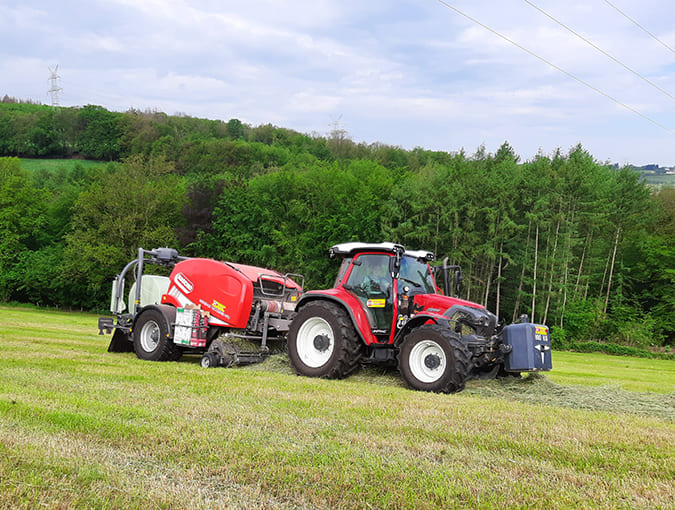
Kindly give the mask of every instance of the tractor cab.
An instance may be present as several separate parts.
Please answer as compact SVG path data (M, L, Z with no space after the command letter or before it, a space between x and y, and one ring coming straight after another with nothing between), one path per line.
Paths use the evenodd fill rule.
M333 246L330 250L331 256L343 258L333 291L340 293L343 301L357 303L366 321L355 320L367 343L390 344L394 341L396 334L413 315L426 309L430 312L442 313L457 302L474 307L483 308L479 305L442 295L436 284L429 262L434 260L434 255L427 251L409 251L400 245L392 243L346 243ZM445 287L448 288L448 269L457 269L455 279L455 290L459 284L461 272L457 266L447 266L447 258L443 265ZM369 337L374 341L369 343Z

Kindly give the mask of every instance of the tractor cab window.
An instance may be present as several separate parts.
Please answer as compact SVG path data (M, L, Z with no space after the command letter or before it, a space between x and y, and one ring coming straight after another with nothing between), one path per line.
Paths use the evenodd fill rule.
M402 292L403 286L408 286L413 293L436 294L436 289L434 283L428 264L410 256L404 256L401 261L401 265L398 284L399 286L399 292Z
M393 318L393 303L392 280L390 269L391 256L383 254L363 254L354 258L352 262L353 266L345 287L356 295L362 303L369 316L373 330L384 333L390 330Z
M344 259L343 259L335 282L334 287L338 287L342 281L344 277L346 272L350 265L352 260L351 258L346 258Z

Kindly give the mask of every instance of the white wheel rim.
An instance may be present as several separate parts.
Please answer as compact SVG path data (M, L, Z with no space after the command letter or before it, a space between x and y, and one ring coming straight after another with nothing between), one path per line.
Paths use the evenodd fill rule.
M297 334L296 343L297 352L300 359L306 366L313 368L317 368L322 366L328 362L333 353L335 345L333 331L327 321L319 317L312 317L304 322L300 327ZM324 348L317 348L315 340L318 337L325 337L329 344Z
M409 365L411 373L415 378L424 383L431 383L436 381L442 376L446 369L447 361L445 353L439 344L430 340L425 340L416 344L412 349L409 356Z
M155 321L151 320L144 324L141 330L140 335L140 343L143 350L147 352L151 352L155 350L159 344L160 330L159 325Z

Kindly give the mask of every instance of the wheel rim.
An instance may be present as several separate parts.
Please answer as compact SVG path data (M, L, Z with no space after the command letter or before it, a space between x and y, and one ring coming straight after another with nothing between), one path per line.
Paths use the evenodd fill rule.
M211 360L210 356L206 355L204 355L201 360L201 366L204 368L209 368L211 365Z
M437 381L444 374L447 364L447 358L445 353L439 344L430 340L425 340L416 344L412 349L409 356L409 365L411 373L415 378L424 383L431 383Z
M143 325L140 334L140 343L143 350L147 352L151 352L155 350L159 344L160 336L160 329L158 323L153 320L150 320Z
M319 317L314 317L305 321L299 328L296 340L296 345L299 358L307 366L313 368L318 368L328 362L333 353L335 345L333 331L327 321Z

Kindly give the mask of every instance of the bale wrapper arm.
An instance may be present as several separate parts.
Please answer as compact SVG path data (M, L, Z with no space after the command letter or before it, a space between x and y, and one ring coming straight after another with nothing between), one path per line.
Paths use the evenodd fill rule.
M149 250L139 247L137 258L130 261L116 277L113 281L111 296L110 309L115 318L103 317L99 318L98 323L99 335L103 335L104 331L109 334L114 330L113 336L107 352L130 352L134 350L130 339L130 335L136 308L140 307L143 288L143 280L145 265L150 264L169 268L173 268L178 261L190 259L186 257L178 255L177 250L166 247ZM135 282L135 292L133 292L133 305L129 307L129 313L124 313L126 306L124 302L124 296L126 276L132 268ZM130 302L132 297L130 293Z

